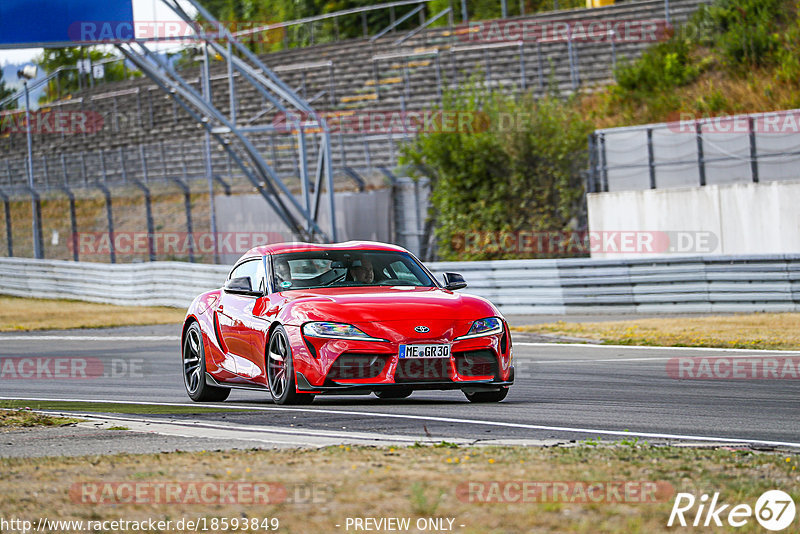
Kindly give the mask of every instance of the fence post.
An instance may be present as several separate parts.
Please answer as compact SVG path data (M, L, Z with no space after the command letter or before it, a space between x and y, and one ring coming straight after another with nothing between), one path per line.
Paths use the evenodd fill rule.
M45 186L45 190L49 190L49 170L47 162L47 156L46 154L42 156L42 162L44 178Z
M34 187L27 187L31 196L32 213L33 227L34 251L36 259L44 259L41 216L41 203L40 196Z
M463 23L467 23L469 19L468 14L466 0L461 0L462 21Z
M702 131L702 125L700 121L696 121L695 125L696 131L697 153L697 158L699 174L700 186L706 186L706 177L704 155L704 151Z
M752 182L758 183L759 181L758 159L756 142L754 118L751 115L748 119L748 126L749 142L750 154L751 174Z
M194 249L193 225L191 211L191 192L189 187L184 181L174 177L168 179L170 179L182 189L184 197L184 206L186 214L186 221L187 233L189 248L189 260L192 264L195 262Z
M616 33L614 29L610 29L608 33L611 41L612 59L612 74L615 81L616 81L617 60L616 45L616 37L615 39Z
M144 192L146 217L146 223L148 235L147 235L149 259L151 262L155 261L154 236L154 228L151 204L151 197L149 188L137 179L133 179L133 183Z
M654 153L652 137L653 137L653 133L652 128L647 128L647 138L648 160L649 171L650 189L656 189L656 181L655 170Z
M538 75L539 87L540 91L544 89L544 76L543 69L544 71L541 49L541 42L537 39L536 43L537 51Z
M596 188L596 176L597 172L596 157L596 142L595 144L596 135L594 132L588 135L588 163L589 167L588 171L587 190L588 193L594 193Z
M6 233L7 245L8 257L13 257L13 237L11 223L10 203L9 198L3 191L0 191L0 197L2 197L4 206Z
M73 251L73 260L77 262L79 261L78 238L76 214L75 197L71 190L65 185L64 185L59 188L64 191L68 198L70 215L71 235L71 239Z
M600 133L599 136L600 151L599 155L601 167L600 166L601 178L602 181L601 186L601 191L605 192L609 192L608 172L606 148L605 137L605 133Z
M110 260L112 264L116 263L115 239L113 218L112 199L110 192L104 184L97 182L97 187L101 190L104 195L105 199L107 221L109 241L109 250Z
M440 104L443 104L443 86L440 61L440 56L437 49L435 57L435 67L436 79L439 97Z
M336 104L335 89L335 82L334 65L332 61L329 64L329 74L328 87L330 104L333 108Z
M127 173L125 161L125 157L124 152L122 147L119 147L120 168L122 177L123 179L123 183L127 183Z

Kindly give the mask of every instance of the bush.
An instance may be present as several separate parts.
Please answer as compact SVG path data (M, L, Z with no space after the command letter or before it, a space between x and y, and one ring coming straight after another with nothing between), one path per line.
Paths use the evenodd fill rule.
M692 48L691 44L686 40L674 37L668 41L657 45L646 51L636 62L621 64L616 71L617 84L623 89L630 92L649 93L654 93L688 84L694 80L699 74L699 68L693 64L690 55Z
M779 31L788 22L791 12L792 2L787 0L718 0L699 11L697 19L701 25L709 27L712 32L707 42L721 55L725 64L735 70L774 64L777 51L781 48L782 40Z
M581 115L572 99L563 100L555 94L538 100L529 95L516 98L487 92L474 86L445 94L443 110L478 114L485 120L472 123L481 125L468 131L422 134L404 148L403 163L411 163L425 168L432 181L432 209L441 260L474 260L524 257L524 255L492 247L463 249L464 234L475 232L559 231L576 229L577 219L582 212L584 191L580 173L587 167L586 138L593 128Z

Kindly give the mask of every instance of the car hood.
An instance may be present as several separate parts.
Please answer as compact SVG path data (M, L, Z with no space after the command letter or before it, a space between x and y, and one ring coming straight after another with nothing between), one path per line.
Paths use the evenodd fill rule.
M309 290L296 290L284 292L283 296L287 298L286 307L296 325L307 321L322 320L356 323L419 319L473 320L484 317L500 315L499 311L485 299L472 295L458 293L438 288L394 286L390 287L327 288Z

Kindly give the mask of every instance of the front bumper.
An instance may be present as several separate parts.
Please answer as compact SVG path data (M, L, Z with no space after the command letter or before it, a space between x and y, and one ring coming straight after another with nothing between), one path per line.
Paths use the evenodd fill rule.
M356 325L370 335L390 340L386 342L362 341L308 337L303 335L299 327L289 332L294 356L297 391L304 393L327 394L355 394L397 389L488 391L511 386L514 381L511 342L507 327L499 334L463 340L454 339L467 331L471 322L442 329L434 335L411 337L407 331L393 335L393 329L381 325L381 331L369 331L369 325ZM449 344L452 350L449 358L412 359L399 357L399 345L410 344ZM425 323L434 326L432 320Z

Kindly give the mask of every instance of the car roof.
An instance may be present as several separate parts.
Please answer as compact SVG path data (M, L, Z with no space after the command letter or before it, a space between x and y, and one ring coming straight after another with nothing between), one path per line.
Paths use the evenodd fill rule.
M250 250L240 258L240 260L245 258L279 254L291 252L296 252L322 250L335 250L339 251L354 250L376 250L402 252L409 252L405 249L398 246L384 243L368 241L348 241L348 242L325 244L298 242L289 242L266 245L255 247Z

